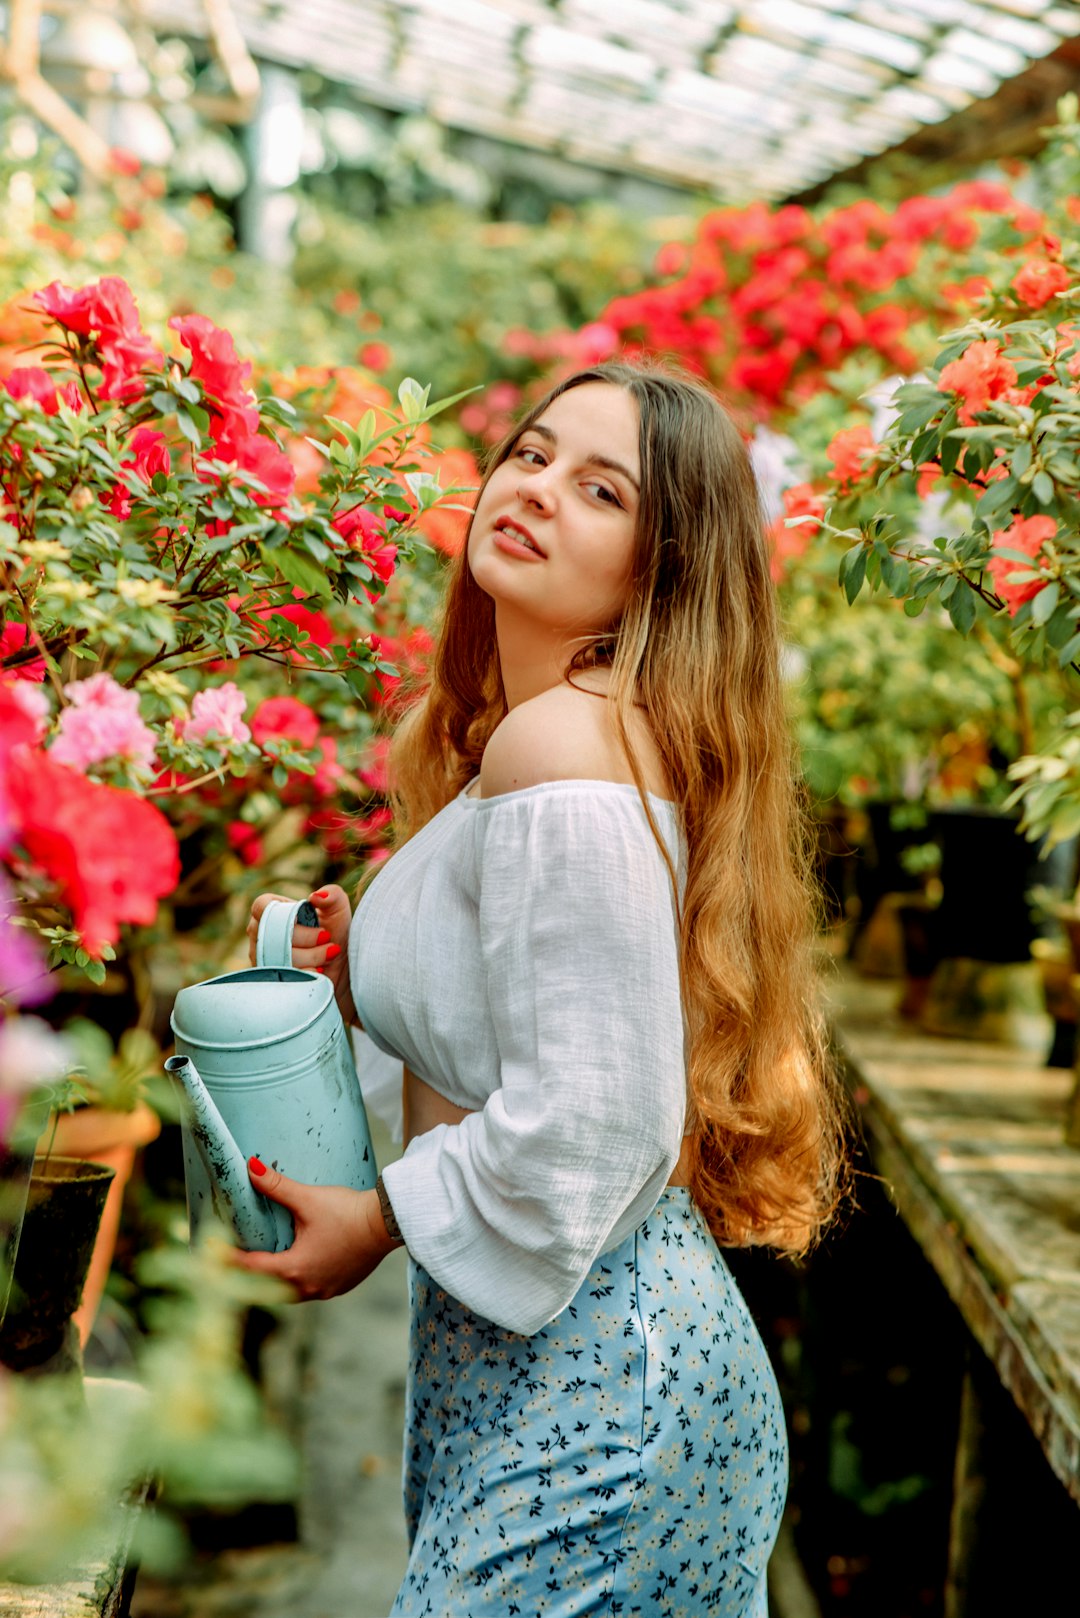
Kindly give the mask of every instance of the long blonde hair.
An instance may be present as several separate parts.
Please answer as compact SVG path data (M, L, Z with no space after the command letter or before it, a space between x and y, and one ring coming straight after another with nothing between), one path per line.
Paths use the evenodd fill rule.
M812 863L782 691L780 630L756 485L745 445L726 411L704 385L660 367L611 363L580 371L555 386L492 453L488 476L557 396L589 382L625 388L639 407L641 484L630 592L619 624L576 654L566 676L589 661L609 661L611 715L645 804L644 782L630 742L631 710L645 711L680 808L688 855L680 919L681 983L688 1030L688 1120L691 1190L719 1242L769 1244L795 1254L808 1248L836 1207L846 1186L844 1106L817 1006ZM498 661L493 601L474 583L464 549L451 566L442 629L427 691L399 726L391 751L398 843L407 840L478 773L485 745L507 710Z

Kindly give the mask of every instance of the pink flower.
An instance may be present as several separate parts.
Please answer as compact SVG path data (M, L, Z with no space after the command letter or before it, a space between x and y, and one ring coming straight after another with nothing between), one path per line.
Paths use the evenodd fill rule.
M200 691L193 697L191 718L184 723L182 731L185 740L218 741L228 743L247 743L251 738L251 730L241 717L246 707L247 698L234 682L228 681L219 686Z
M12 917L17 911L17 904L2 869L0 869L0 998L8 1002L22 1005L39 1003L49 998L53 985L36 942L27 930L14 924ZM10 834L0 827L0 848L8 840Z
M317 715L307 705L295 698L285 696L264 700L255 711L252 720L252 732L257 743L261 746L270 738L283 737L293 741L302 749L312 749L319 737L319 721Z
M58 734L50 750L54 760L84 773L93 766L111 759L125 759L137 769L151 769L154 763L155 737L139 716L139 694L121 687L109 674L100 673L85 680L69 684L64 689L70 705L60 715Z

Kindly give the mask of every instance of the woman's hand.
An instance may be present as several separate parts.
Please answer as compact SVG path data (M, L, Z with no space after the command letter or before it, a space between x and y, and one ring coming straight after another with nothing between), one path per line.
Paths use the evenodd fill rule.
M288 1208L294 1220L295 1238L288 1251L276 1253L240 1251L233 1255L233 1263L246 1270L275 1276L293 1288L298 1301L330 1298L349 1291L365 1279L398 1243L391 1240L387 1232L376 1192L337 1186L319 1187L295 1181L254 1159L249 1159L249 1175L257 1191Z
M349 897L339 885L329 885L310 895L309 901L316 911L319 925L315 927L295 926L293 934L292 963L294 967L318 971L330 979L345 1026L357 1024L358 1020L351 994L348 966L347 943L352 914ZM249 960L256 964L256 943L260 918L270 901L281 899L286 903L294 902L280 895L267 893L259 895L254 901L246 931L249 941Z

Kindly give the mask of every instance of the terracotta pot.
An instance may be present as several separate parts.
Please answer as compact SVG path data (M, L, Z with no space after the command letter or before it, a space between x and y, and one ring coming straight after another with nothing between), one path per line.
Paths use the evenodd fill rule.
M117 1112L91 1106L60 1114L47 1128L44 1139L54 1153L109 1167L114 1171L80 1305L74 1317L83 1347L90 1335L108 1277L119 1229L125 1188L131 1176L137 1151L158 1137L161 1126L157 1114L143 1102L130 1112Z
M112 1168L52 1155L36 1158L15 1255L13 1282L6 1316L0 1331L0 1362L16 1371L72 1372L81 1369L81 1346L74 1316L80 1300L106 1198L114 1175Z

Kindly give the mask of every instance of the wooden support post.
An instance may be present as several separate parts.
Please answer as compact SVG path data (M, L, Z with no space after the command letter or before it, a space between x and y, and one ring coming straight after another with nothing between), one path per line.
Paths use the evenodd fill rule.
M950 1522L949 1550L944 1599L944 1618L976 1618L968 1602L970 1572L977 1555L979 1524L986 1492L985 1461L985 1427L983 1406L973 1377L970 1359L962 1383L959 1427L954 1476L954 1491Z

